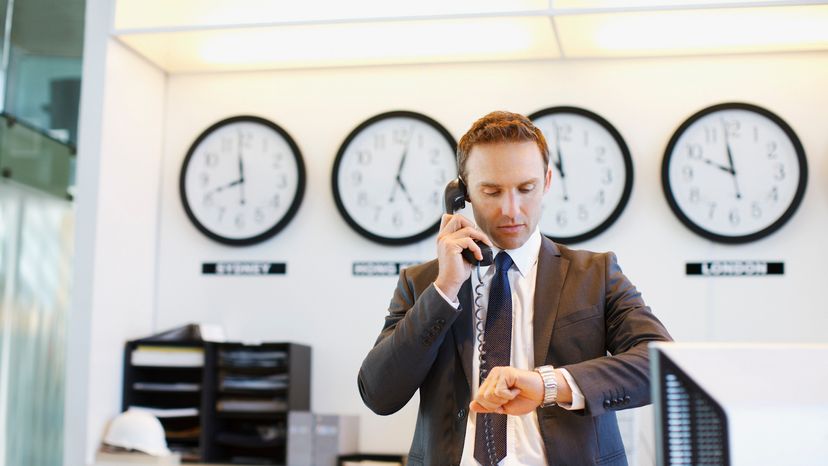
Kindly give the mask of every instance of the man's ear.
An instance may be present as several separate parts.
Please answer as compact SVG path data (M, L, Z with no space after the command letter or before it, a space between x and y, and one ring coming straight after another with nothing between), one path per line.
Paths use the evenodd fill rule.
M547 193L551 186L552 170L551 166L547 166L547 169L545 177L544 190L544 194L546 194Z

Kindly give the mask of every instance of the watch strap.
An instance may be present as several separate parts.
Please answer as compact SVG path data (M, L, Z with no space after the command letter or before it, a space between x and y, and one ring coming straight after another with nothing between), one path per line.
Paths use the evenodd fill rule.
M558 386L554 371L554 367L551 365L536 367L535 371L539 373L543 379L544 389L544 398L540 406L542 408L555 405L557 400L557 392Z

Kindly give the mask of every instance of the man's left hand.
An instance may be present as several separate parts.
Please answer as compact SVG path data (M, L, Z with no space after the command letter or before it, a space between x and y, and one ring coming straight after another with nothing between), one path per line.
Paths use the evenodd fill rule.
M476 396L470 405L470 409L477 413L492 413L516 415L526 414L536 409L542 402L544 398L544 386L542 377L538 372L510 367L495 367L490 372L486 379L479 388Z

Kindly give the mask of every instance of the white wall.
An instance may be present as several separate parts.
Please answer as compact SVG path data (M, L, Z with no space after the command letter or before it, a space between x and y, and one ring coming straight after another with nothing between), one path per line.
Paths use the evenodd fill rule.
M397 109L416 110L437 119L458 139L476 118L496 108L528 113L551 105L578 105L601 114L618 128L632 151L636 180L627 210L610 230L579 247L616 252L625 271L677 340L827 341L828 314L822 300L823 263L828 256L824 233L828 228L828 137L824 128L828 117L828 52L717 57L377 67L171 76L167 82L158 249L156 331L193 321L221 323L231 339L302 342L313 346L312 409L321 413L360 413L363 451L407 451L413 431L416 401L392 417L378 417L362 406L355 378L361 361L379 333L396 278L352 278L351 263L358 260L427 260L434 255L433 237L413 246L395 248L373 244L350 230L335 208L330 186L331 168L340 143L357 124L380 112ZM670 212L660 186L660 164L667 141L680 123L699 108L724 101L746 101L766 107L786 120L797 131L809 158L810 180L803 204L788 225L769 238L748 245L728 246L713 244L686 230ZM304 202L292 223L275 238L253 247L233 248L215 243L200 234L186 219L178 194L178 174L186 151L198 134L215 121L237 114L255 114L272 120L288 131L300 146L307 166L308 183ZM732 259L784 260L785 276L763 278L705 278L684 276L685 261ZM287 262L288 275L252 278L200 276L200 264L206 261L248 259ZM100 192L103 203L125 179L150 184L122 194L121 202L145 202L156 180L151 169L136 173L124 165ZM100 290L111 298L111 318L147 311L149 296L121 295L123 284L114 290ZM135 232L99 231L104 246L133 244L107 234L152 235L152 228L144 224ZM125 144L139 140L132 129L106 136ZM146 266L129 273L130 279L145 282L152 271ZM123 75L130 88L141 79ZM124 212L113 205L110 214L118 216ZM111 399L117 386L102 395Z
M128 49L108 38L112 1L90 0L87 4L83 74L79 134L74 272L75 281L67 331L67 356L64 464L73 466L91 463L93 453L99 446L107 422L120 411L123 350L125 341L152 332L155 300L160 169L166 75Z

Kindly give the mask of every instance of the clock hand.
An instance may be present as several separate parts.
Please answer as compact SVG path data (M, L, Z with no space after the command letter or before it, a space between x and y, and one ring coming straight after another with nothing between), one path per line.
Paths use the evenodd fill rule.
M566 177L563 166L562 154L559 145L558 128L559 127L555 126L556 130L556 136L555 140L556 146L557 160L553 163L561 177L561 182L563 193L563 197L564 201L568 201L568 193L566 185Z
M402 184L400 180L402 170L404 166L407 156L408 150L410 146L411 139L413 138L413 125L410 130L408 139L405 143L405 147L403 151L396 175L396 183L392 186L392 191L389 197L389 203L393 202L395 199L397 184Z
M240 185L240 204L245 205L244 180L244 170L242 158L242 139L243 135L241 131L239 131L238 152L238 160L240 177L238 181Z
M234 186L239 185L243 183L243 179L239 179L224 185L220 186L213 189L205 193L205 195L212 194Z
M724 128L724 137L726 145L726 151L729 163L730 169L729 171L732 175L737 199L741 199L741 193L739 187L733 158L732 153L729 142L727 127L724 123L724 119L722 121Z
M728 173L732 173L730 168L717 163L709 159L703 159L706 164L711 165L720 169Z

